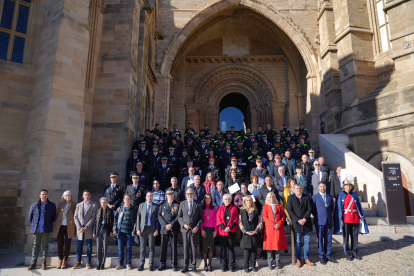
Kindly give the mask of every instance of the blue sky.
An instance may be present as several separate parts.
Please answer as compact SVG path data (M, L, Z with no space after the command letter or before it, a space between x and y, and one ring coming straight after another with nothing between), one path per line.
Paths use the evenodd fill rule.
M241 131L239 130L244 129L244 123L243 125L244 116L242 112L238 109L233 107L228 107L221 111L219 117L220 124L219 127L220 127L222 131L229 131L231 126L234 126L236 131Z

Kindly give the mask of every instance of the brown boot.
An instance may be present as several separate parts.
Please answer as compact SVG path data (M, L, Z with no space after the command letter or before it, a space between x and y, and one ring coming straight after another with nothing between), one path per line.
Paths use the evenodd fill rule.
M61 269L65 269L67 265L67 260L62 260L62 262Z
M302 263L301 260L297 260L296 266L298 267L302 267Z
M64 261L60 260L58 262L57 268L56 266L57 269L61 269L62 263Z
M308 259L306 261L305 259L305 264L312 266L316 265L313 263Z
M47 270L47 266L46 263L42 263L42 270Z
M36 263L32 263L28 268L28 270L31 270L36 269Z
M80 262L76 262L78 263L74 263L76 264L72 267L75 268L80 268L81 267L81 263Z

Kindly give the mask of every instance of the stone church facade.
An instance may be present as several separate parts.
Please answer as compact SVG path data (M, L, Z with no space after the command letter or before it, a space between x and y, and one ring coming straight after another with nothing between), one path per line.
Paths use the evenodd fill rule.
M352 142L349 146L360 156L378 168L383 160L401 162L413 214L414 148L414 0L408 0L112 0L0 0L0 152L2 156L0 163L0 229L5 233L0 237L2 245L29 251L31 242L27 218L28 210L42 188L49 189L51 200L59 201L62 192L68 189L77 197L78 191L85 189L101 193L110 171L117 171L123 176L132 143L156 123L171 128L175 123L182 132L190 121L196 130L208 123L211 130L218 127L224 97L234 95L235 106L242 102L247 125L254 131L268 123L279 129L286 122L291 129L303 122L309 131L312 144L317 148L319 133L347 134Z

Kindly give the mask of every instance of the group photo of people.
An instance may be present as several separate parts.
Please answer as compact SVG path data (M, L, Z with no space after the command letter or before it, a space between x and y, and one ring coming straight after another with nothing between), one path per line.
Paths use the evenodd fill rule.
M243 248L245 272L258 272L257 258L267 259L267 269L282 269L281 253L293 253L296 267L322 265L337 262L331 254L332 234L343 235L343 251L347 261L361 260L362 256L358 252L358 234L367 234L368 230L360 200L354 189L353 179L343 176L341 167L330 169L323 156L317 156L309 141L309 135L303 123L291 131L286 124L280 129L274 130L269 123L263 130L261 126L254 132L249 129L237 131L232 126L230 131L222 132L219 127L214 134L206 124L197 133L189 122L184 132L179 131L176 124L171 131L156 124L153 130L148 129L133 145L126 163L125 183L119 183L119 172L109 172L108 184L102 185L102 194L98 202L91 201L91 192L87 190L81 191L82 202L77 203L70 190L63 192L60 202L55 204L48 199L49 194L46 189L40 191L39 201L32 204L29 213L33 242L32 261L27 270L36 269L38 256L41 250L42 269L46 271L50 237L56 238L58 245L58 269L68 268L67 262L73 237L77 240L76 263L71 267L104 270L109 244L116 242L118 249L118 270L124 269L144 271L149 263L149 271L172 269L184 273L201 269L207 273L216 269L233 272L237 271L235 247ZM310 256L311 233L317 234L318 256ZM139 267L132 267L133 250L133 246L139 246ZM96 240L98 266L92 267L92 240ZM178 247L182 247L184 266L178 267ZM220 258L220 267L212 267L213 258ZM86 264L82 260L84 245L86 245ZM289 248L290 236L292 230L294 243ZM197 257L202 259L201 266L197 265ZM156 252L156 246L161 246L160 250Z

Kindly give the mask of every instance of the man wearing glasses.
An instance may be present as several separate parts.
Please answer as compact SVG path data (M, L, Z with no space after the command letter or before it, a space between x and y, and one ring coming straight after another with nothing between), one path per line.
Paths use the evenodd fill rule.
M190 260L190 245L191 248L192 271L197 273L196 264L196 255L198 234L201 224L203 220L203 212L201 203L197 202L194 198L194 191L191 187L186 190L186 196L187 200L182 201L179 208L178 215L178 221L180 225L184 246L184 260L185 264L183 269L180 271L183 273L187 272Z
M319 192L318 187L319 183L322 182L326 184L327 185L328 178L328 174L327 173L322 171L320 162L318 160L313 163L315 170L311 172L309 178L309 182L308 193L311 195L317 194Z

